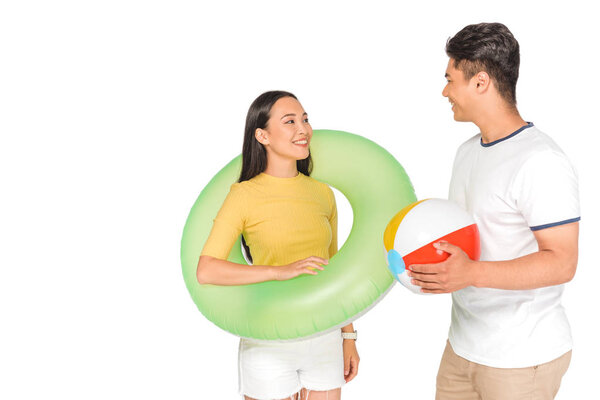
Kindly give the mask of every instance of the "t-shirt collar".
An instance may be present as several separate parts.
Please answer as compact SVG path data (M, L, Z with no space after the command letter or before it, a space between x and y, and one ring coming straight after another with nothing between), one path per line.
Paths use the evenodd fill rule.
M509 135L507 136L492 142L488 143L483 143L482 139L481 137L480 142L481 146L486 147L490 147L501 142L509 139L515 136L521 132L526 129L534 126L535 125L531 122L527 122L527 124L521 127Z

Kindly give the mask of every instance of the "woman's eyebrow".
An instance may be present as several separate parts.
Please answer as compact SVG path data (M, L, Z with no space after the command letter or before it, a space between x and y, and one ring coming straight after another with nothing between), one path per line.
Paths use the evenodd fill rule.
M280 119L280 120L284 118L290 116L294 116L295 118L296 114L294 113L290 113L283 115ZM302 115L304 116L308 114L305 112Z

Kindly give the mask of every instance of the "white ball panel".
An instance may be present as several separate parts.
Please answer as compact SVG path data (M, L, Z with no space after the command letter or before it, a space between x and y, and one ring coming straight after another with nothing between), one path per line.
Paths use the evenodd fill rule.
M403 257L423 246L453 232L475 223L473 218L464 210L459 206L453 202L442 199L429 199L420 203L410 210L401 222L396 233L394 243L394 249L400 253Z

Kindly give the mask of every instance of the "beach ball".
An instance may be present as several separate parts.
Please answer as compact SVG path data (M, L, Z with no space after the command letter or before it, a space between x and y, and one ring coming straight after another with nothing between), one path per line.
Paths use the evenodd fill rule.
M441 199L426 199L409 205L396 214L388 224L384 233L384 245L386 253L388 267L395 279L407 288L415 293L420 293L420 287L412 284L406 272L407 267L414 264L430 264L442 262L447 259L449 255L434 248L432 244L442 241L458 246L473 260L478 260L480 255L480 242L478 228L472 216L454 202Z

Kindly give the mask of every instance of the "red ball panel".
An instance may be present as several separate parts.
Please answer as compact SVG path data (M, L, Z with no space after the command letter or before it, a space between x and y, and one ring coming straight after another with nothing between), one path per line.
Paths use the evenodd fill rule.
M433 247L433 243L444 241L459 247L473 260L478 260L481 252L479 232L476 224L473 224L453 232L425 245L403 257L406 266L417 264L432 264L444 261L449 257L448 253L438 254L436 249Z

